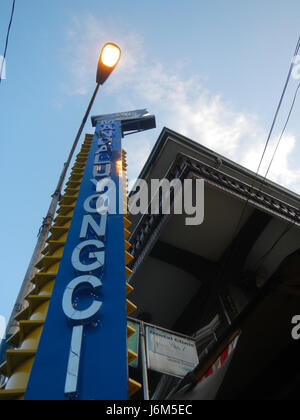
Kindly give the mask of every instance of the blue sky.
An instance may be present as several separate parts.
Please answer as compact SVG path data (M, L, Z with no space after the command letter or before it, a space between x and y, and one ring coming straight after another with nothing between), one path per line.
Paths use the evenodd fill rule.
M46 212L60 172L95 84L95 74L98 55L103 44L108 41L119 42L123 52L121 63L101 91L95 104L93 114L108 113L147 107L157 118L157 130L127 138L125 146L129 153L129 174L132 179L137 176L163 126L167 126L255 170L282 90L290 62L300 31L300 0L254 0L250 1L230 0L190 0L136 1L112 0L108 3L97 0L17 0L7 59L7 78L0 86L0 175L2 186L2 204L0 208L2 269L0 293L0 314L8 317L27 267L41 222ZM270 177L300 194L299 135L300 131L298 102ZM2 0L0 7L0 46L3 51L11 4L11 0ZM273 146L298 82L292 79L273 140ZM89 122L86 132L92 132Z

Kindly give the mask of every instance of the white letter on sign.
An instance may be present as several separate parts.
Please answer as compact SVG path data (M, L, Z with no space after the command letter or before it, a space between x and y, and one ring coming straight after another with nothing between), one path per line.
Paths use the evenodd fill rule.
M73 296L76 289L80 286L86 285L91 287L95 291L100 288L102 284L101 280L94 276L82 276L77 278L70 282L65 291L63 298L63 310L68 319L72 321L79 322L86 322L91 321L94 316L98 313L102 305L102 303L98 301L94 301L88 309L81 311L76 310L73 305Z
M94 246L99 250L104 248L103 242L95 240L89 240L79 244L74 250L72 256L72 264L75 269L81 272L85 272L92 271L96 270L100 268L104 265L105 255L105 251L95 252L90 252L88 256L90 259L94 259L98 260L89 264L85 264L81 263L80 259L80 255L83 250L87 247Z
M96 233L98 237L104 237L106 232L107 218L107 214L102 214L101 217L100 225L98 225L91 215L85 215L83 219L81 231L80 235L80 239L84 239L87 237L88 227L90 226L95 233Z
M77 288L85 285L91 288L95 293L102 285L101 280L93 276L81 276L71 281L65 291L63 298L63 310L67 318L74 324L82 324L91 322L95 316L100 311L102 304L102 302L94 300L90 307L82 311L76 310L73 305L73 296ZM75 325L73 328L67 372L65 387L65 395L75 395L77 391L82 343L83 333L83 325Z

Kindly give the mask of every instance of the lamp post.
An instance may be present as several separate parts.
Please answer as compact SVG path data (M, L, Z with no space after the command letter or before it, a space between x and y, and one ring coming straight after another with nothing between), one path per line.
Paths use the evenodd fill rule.
M0 364L5 348L5 341L16 332L17 324L14 317L22 310L25 298L31 289L31 281L34 275L35 270L35 266L38 262L41 256L42 250L43 250L54 218L58 203L60 199L65 178L82 133L99 89L104 83L117 65L121 56L121 51L119 47L112 43L106 43L102 49L99 60L96 79L96 87L92 96L73 144L66 163L65 163L56 188L51 201L50 206L39 233L37 242L26 273L22 285L7 326L5 336L0 349Z

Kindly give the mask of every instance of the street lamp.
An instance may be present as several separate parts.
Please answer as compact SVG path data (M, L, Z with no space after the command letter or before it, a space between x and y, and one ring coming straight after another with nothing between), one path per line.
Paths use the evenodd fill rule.
M121 56L121 52L120 48L116 45L112 43L107 43L103 48L101 52L98 65L97 76L96 80L98 84L102 85L107 79L111 73L117 65L119 61Z
M100 87L107 79L119 62L121 55L121 51L119 47L112 43L106 43L102 49L98 65L96 80L97 85L91 99L86 111L80 127L76 136L67 161L65 164L59 179L58 184L52 198L50 206L46 217L43 222L42 226L39 233L37 243L35 248L24 279L16 302L6 329L5 339L3 342L16 332L16 327L15 316L21 311L24 300L26 296L31 290L30 283L33 277L35 269L35 266L38 262L45 245L55 214L57 206L61 196L63 186L69 167L83 130ZM0 348L0 355L3 354L3 348Z

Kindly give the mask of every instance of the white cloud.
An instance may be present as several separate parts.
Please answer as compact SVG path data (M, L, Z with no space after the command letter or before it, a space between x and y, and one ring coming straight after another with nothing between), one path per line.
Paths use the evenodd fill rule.
M276 153L275 157L267 177L281 185L291 189L300 194L300 170L295 169L291 166L290 159L294 152L296 144L296 137L292 134L287 132L284 136ZM261 144L260 148L250 147L248 152L241 163L245 166L255 171L257 170L257 165L261 158L261 151L264 144ZM278 138L275 138L272 144L267 150L265 158L261 167L260 173L265 176L272 158Z
M69 84L64 86L68 93L72 95L85 95L90 92L91 88L95 84L96 72L96 64L98 61L102 46L107 42L112 40L120 46L122 50L122 59L114 73L118 72L118 76L115 80L115 88L117 83L121 84L125 82L130 69L134 69L143 56L143 50L141 40L133 34L122 34L114 21L99 21L93 15L88 15L79 19L75 17L72 20L66 38L67 44L63 51L64 59L70 73ZM93 66L88 64L93 62Z
M0 340L2 340L3 339L5 335L6 325L6 321L4 317L0 315Z
M251 169L256 172L267 135L266 130L260 126L257 116L239 112L219 95L208 92L197 77L184 78L175 69L176 65L165 67L159 63L150 62L145 52L143 40L135 33L123 33L114 22L103 22L90 15L83 19L74 19L68 33L66 57L72 58L71 81L67 91L71 94L87 94L95 82L95 69L87 66L86 63L95 63L99 55L99 46L112 39L120 45L123 52L121 62L116 70L117 76L111 78L105 89L113 96L118 96L118 103L120 110L133 109L147 106L163 124L176 131ZM300 172L291 168L290 158L295 148L296 137L288 132L284 137L269 175L270 179L300 193ZM131 177L136 177L150 153L153 142L149 134L145 134L142 139L130 139L128 150L128 159ZM265 172L275 147L276 139L273 139L260 173Z

